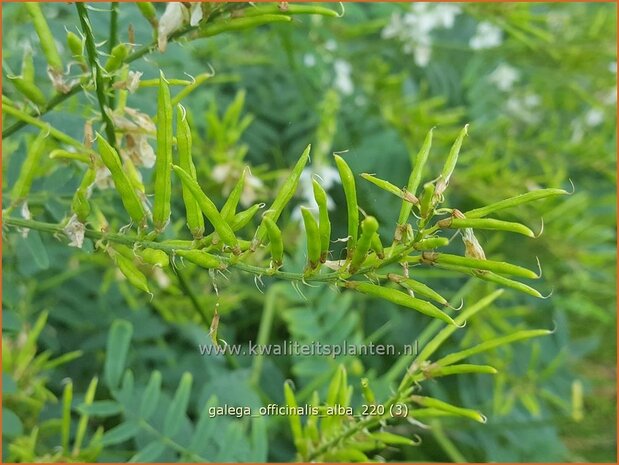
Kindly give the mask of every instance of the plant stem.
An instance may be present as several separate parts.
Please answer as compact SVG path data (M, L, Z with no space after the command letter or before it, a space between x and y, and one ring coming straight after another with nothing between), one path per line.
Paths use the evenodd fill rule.
M434 437L438 443L453 463L467 463L467 460L457 448L455 445L444 432L441 425L439 421L433 421L431 424L431 430Z
M106 110L109 106L106 94L106 84L103 70L99 62L95 42L94 35L86 7L83 3L77 3L75 4L85 38L85 45L92 74L102 119L104 123L106 136L109 143L112 147L116 148L116 143L114 129L112 122Z
M108 53L111 54L114 48L118 42L118 20L119 2L111 2L110 23L110 27L108 43ZM110 96L109 101L110 107L114 107L115 101L115 91L113 85L114 79L113 75L110 79Z

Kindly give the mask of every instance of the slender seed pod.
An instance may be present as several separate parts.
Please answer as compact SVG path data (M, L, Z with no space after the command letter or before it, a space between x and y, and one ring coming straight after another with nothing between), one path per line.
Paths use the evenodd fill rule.
M367 403L367 404L372 405L376 404L376 399L375 395L373 391L369 385L369 381L368 378L362 378L361 381L362 394L364 399Z
M413 439L388 432L384 431L378 431L370 434L372 438L381 442L388 445L392 445L401 446L403 445L412 446L417 444Z
M142 204L127 174L123 169L118 154L114 148L97 132L96 134L99 142L99 151L102 161L111 173L116 189L120 196L125 209L132 219L140 227L146 226L146 213Z
M84 61L83 51L84 49L84 44L81 38L76 34L71 31L67 31L67 44L72 54L74 59L76 59L81 62Z
M158 267L165 267L169 265L169 258L166 252L162 250L150 248L146 248L138 252L138 254L144 262Z
M414 249L422 251L425 250L430 250L449 245L449 239L444 237L433 237L431 238L424 239L414 244L413 245Z
M451 317L430 303L413 297L404 292L389 288L385 288L377 285L366 282L354 281L346 281L344 284L345 287L356 290L364 294L384 299L394 303L417 311L433 318L436 318L449 324L457 326Z
M144 194L146 190L144 184L143 184L141 175L133 162L130 157L126 157L123 161L123 167L131 183L135 190L140 192Z
M21 70L21 77L28 82L34 83L35 79L35 71L32 51L30 47L26 47L23 54Z
M267 216L265 216L264 220L266 227L269 239L273 266L276 268L280 267L282 265L283 257L283 246L282 235L280 230L272 219Z
M138 8L143 17L156 29L158 24L157 15L156 10L152 2L136 2L135 4Z
M369 216L361 223L362 233L353 254L349 267L349 272L352 274L356 273L366 257L372 243L372 239L378 229L378 223L375 217Z
M433 300L445 306L449 305L447 300L431 288L425 284L418 281L391 273L390 272L387 276L390 281L400 284L403 287L423 296Z
M402 189L389 182L385 180L380 179L370 174L366 173L362 173L361 176L365 180L369 181L378 187L398 197L406 202L413 204L420 203L416 196L405 189Z
M301 211L305 227L307 239L307 247L308 259L307 270L314 270L320 264L321 246L321 240L318 225L310 210L304 207L301 207Z
M121 255L127 259L133 262L135 258L135 253L133 249L126 245L122 244L115 244L112 246L112 250L117 253Z
M485 416L474 410L458 407L437 399L425 396L413 395L410 400L422 406L441 410L452 414L466 417L472 419L481 423L485 423L487 420Z
M460 132L450 151L442 171L436 184L436 188L433 196L437 199L442 198L442 195L448 186L450 179L458 160L459 154L464 138L468 133L468 123Z
M319 434L318 424L320 417L317 415L310 413L308 413L305 429L305 435L313 441L318 442L320 438L320 432ZM317 391L313 391L312 396L309 404L317 407L320 403L319 395Z
M121 67L128 54L129 50L128 45L120 43L116 45L112 50L104 66L105 72L112 73L117 70Z
M32 2L26 2L24 5L32 19L35 30L39 38L40 44L47 61L48 66L57 72L62 73L63 69L63 65L53 36L50 30L45 17L42 13L40 3Z
M372 237L371 244L371 249L375 252L377 257L382 260L383 259L385 255L383 245L380 238L380 236L377 231Z
M17 179L11 191L11 204L14 205L23 200L28 196L33 182L36 171L40 166L40 161L43 155L45 147L45 141L46 135L43 130L31 143Z
M322 264L326 261L329 251L330 246L331 226L328 211L328 200L326 192L322 186L314 179L312 181L314 197L319 209L319 230L321 241L321 251L320 260Z
M301 416L295 413L295 414L288 415L289 420L295 446L299 453L304 454L307 448L303 435ZM286 404L286 406L295 411L297 410L298 404L293 390L291 386L291 382L288 379L284 384L284 397Z
M434 205L434 199L435 187L433 183L425 183L423 193L420 202L420 213L422 218L427 219L433 209Z
M8 78L13 84L16 90L25 97L32 102L39 106L43 106L47 103L47 99L41 90L31 81L29 81L24 78L19 76L11 77Z
M50 152L49 157L51 159L57 159L74 160L79 161L85 163L90 163L91 161L89 154L81 152L73 152L61 149L55 149Z
M295 194L300 177L306 164L309 159L309 155L311 150L311 145L308 145L285 182L280 189L269 209L269 215L276 223L284 208ZM252 247L252 251L258 246L263 239L266 232L266 227L261 223L256 232Z
M236 214L230 224L233 231L237 231L245 227L254 218L257 213L265 204L258 203L260 204L255 204L249 208L243 211Z
M155 165L155 186L153 210L153 223L157 232L161 232L167 225L170 219L171 185L171 178L170 165L172 162L172 107L170 101L170 93L169 88L162 71L160 71L160 77L158 97L157 120L158 118L157 143L157 153Z
M474 209L464 213L464 217L471 219L484 217L493 212L512 207L533 201L559 195L569 195L569 192L562 189L550 188L546 189L540 189L503 200L480 208Z
M192 137L191 132L184 107L180 103L177 107L177 145L179 160L179 166L187 172L195 181L197 178L196 169L192 159ZM202 238L204 231L204 217L196 200L187 186L182 184L182 194L186 212L187 225L194 239L198 239Z
M229 31L248 29L269 23L280 22L289 22L293 19L291 17L269 14L256 17L237 18L229 20L210 22L198 30L197 35L202 38L214 36Z
M204 215L208 218L217 233L221 239L226 245L230 246L235 254L241 253L238 247L238 240L229 224L223 219L213 202L207 197L198 184L197 181L192 178L190 174L177 165L173 165L172 168L179 177L184 185L186 185L192 193Z
M200 266L204 268L213 269L225 269L226 265L216 256L201 250L174 250L175 255L182 257L187 260Z
M488 218L474 219L447 218L437 222L437 225L441 228L461 229L466 228L490 230L498 230L518 233L530 237L535 237L535 234L527 227L519 223L510 222L496 219L486 219Z
M239 179L230 193L225 203L221 210L221 215L226 221L230 223L234 216L243 191L246 177L249 168L245 167L243 170Z
M429 257L428 259L434 263L442 263L456 265L474 269L493 271L495 273L511 275L531 279L538 279L539 277L535 272L519 266L504 262L485 260L441 253L433 253L423 252L423 258Z
M347 205L348 227L347 260L351 258L355 249L358 235L359 221L359 214L357 202L356 186L353 174L348 165L343 158L337 155L334 155L337 168L343 185Z
M461 364L444 367L430 366L425 372L426 376L430 378L434 378L458 374L472 373L487 374L497 374L498 372L494 367L486 365Z
M150 294L146 277L137 267L132 261L121 254L117 254L114 258L117 265L121 272L133 286L145 292Z
M243 15L246 17L259 16L267 14L292 15L303 14L313 14L331 17L340 17L339 13L333 10L320 6L293 4L277 5L257 5L251 8L247 8L243 10Z

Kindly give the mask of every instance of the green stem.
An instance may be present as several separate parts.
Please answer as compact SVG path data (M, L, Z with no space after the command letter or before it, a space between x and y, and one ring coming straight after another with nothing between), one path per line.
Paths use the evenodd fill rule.
M454 444L444 432L441 425L439 421L433 421L431 424L431 431L435 439L453 463L467 463L466 459Z
M113 49L118 42L118 22L119 2L111 2L110 24L108 51L111 55ZM115 91L113 85L114 79L113 75L110 80L110 96L109 101L110 107L114 107L115 101Z
M76 7L85 38L85 45L92 74L102 119L105 127L106 138L112 147L116 148L116 143L114 129L112 122L106 110L109 106L106 94L106 84L104 76L104 71L99 63L93 30L89 19L86 6L82 3L75 3Z
M257 344L260 348L267 344L270 336L275 310L275 305L280 289L276 286L272 286L267 293L265 300L257 337ZM255 357L252 367L250 382L251 386L258 386L260 379L263 363L264 354L260 353Z

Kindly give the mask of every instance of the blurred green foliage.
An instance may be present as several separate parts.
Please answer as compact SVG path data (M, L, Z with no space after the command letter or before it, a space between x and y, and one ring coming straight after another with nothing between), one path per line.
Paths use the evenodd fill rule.
M380 455L395 461L615 461L616 253L616 7L615 3L346 4L344 17L296 16L291 24L277 24L190 42L170 43L165 54L156 52L130 65L145 80L158 78L160 68L173 80L217 71L183 100L194 130L194 159L205 190L221 204L248 163L253 177L242 203L268 199L308 142L314 145L311 168L327 182L332 169L331 152L346 151L353 173L369 172L403 187L428 129L438 127L427 170L438 175L449 146L465 122L471 126L448 197L462 211L540 187L575 188L571 196L514 209L498 217L536 227L543 217L544 233L534 241L498 232L478 234L488 257L532 267L531 257L538 256L552 298L542 301L506 291L487 312L469 322L466 333L442 347L441 354L523 328L556 327L552 336L478 356L476 362L498 367L499 375L466 375L425 383L426 394L487 413L487 425L447 418L430 431L415 424L398 424L396 433L421 437L422 447L386 448ZM72 459L107 461L141 460L290 461L296 453L285 418L245 419L222 417L203 423L205 405L284 403L282 385L287 378L295 379L297 398L307 402L314 388L323 395L339 364L344 364L358 400L360 378L369 377L378 397L389 395L396 357L317 357L263 358L258 369L250 357L201 357L196 347L210 338L194 306L220 311L220 337L230 343L255 340L263 311L270 305L276 309L269 340L410 344L426 325L422 317L380 300L304 286L303 297L290 286L264 277L264 284L237 273L215 279L200 270L180 267L181 282L157 271L151 277L158 283L153 300L134 291L85 240L82 252L67 248L49 235L32 231L26 237L3 229L3 459L30 461L40 458L69 460L54 453L68 427L73 438L80 422L88 413L87 447ZM81 175L74 165L43 157L28 202L33 217L59 223L65 216ZM24 47L33 47L37 83L47 96L54 94L23 4L3 5L3 77L19 74ZM473 304L494 289L494 285L433 268L412 268L410 272L452 298L452 303ZM44 119L78 140L83 138L83 121L95 115L94 92L69 99ZM389 241L401 205L390 195L360 180L357 191L364 210L379 219L382 237ZM28 127L3 140L3 200L15 180L34 129ZM118 13L119 40L127 42L130 24L137 44L150 42L153 30L133 4L121 4ZM71 4L43 5L52 32L59 42L80 23ZM286 250L298 251L289 261L303 266L305 249L299 216L287 211L282 222ZM345 200L340 188L331 188L333 237L346 236ZM127 106L154 115L157 89L145 87L128 97ZM106 40L109 28L108 4L95 4L89 14L97 40ZM141 423L140 400L157 380L160 371L160 402L147 423ZM127 375L112 382L109 364L118 361L119 338L126 337ZM99 207L116 229L124 225L114 215L120 204L102 189ZM72 380L73 421L62 411L67 379ZM179 215L165 237L190 239ZM582 420L573 399L580 382L585 387ZM169 430L170 442L160 448L151 427ZM15 101L21 99L8 79L3 79L3 95ZM84 400L94 377L101 377L93 402ZM190 443L199 427L206 443ZM306 204L311 188L294 201ZM183 209L179 195L172 210Z

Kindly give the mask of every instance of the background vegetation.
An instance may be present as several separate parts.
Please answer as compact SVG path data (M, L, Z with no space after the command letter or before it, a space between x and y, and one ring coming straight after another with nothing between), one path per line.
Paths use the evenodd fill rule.
M346 236L345 202L330 153L344 151L354 173L370 172L399 186L406 185L412 161L430 127L437 127L427 171L438 173L451 143L465 122L471 124L449 194L449 203L465 210L540 187L576 188L573 195L513 209L503 217L536 227L543 216L545 233L535 240L495 232L478 235L487 255L528 266L536 255L545 271L541 291L554 291L544 302L508 290L480 317L468 322L467 331L440 350L444 353L522 328L557 328L551 336L487 353L475 362L498 367L499 375L467 375L423 384L429 394L485 413L489 422L482 424L447 417L430 430L404 423L395 430L405 436L420 435L422 446L389 447L380 453L385 459L401 461L615 461L616 253L616 5L612 3L532 4L349 4L343 17L299 16L289 24L274 24L190 42L170 43L165 53L154 52L130 65L145 81L158 78L160 68L173 80L217 72L183 100L194 128L194 161L204 188L221 205L246 164L252 168L251 189L244 190L244 205L270 199L308 142L313 144L311 171L320 175L333 201L333 238ZM216 278L218 296L208 273L193 268L151 276L153 298L134 290L87 238L81 250L67 247L49 234L31 231L27 236L3 226L3 460L70 459L56 447L85 436L81 460L173 460L190 428L208 401L257 407L270 402L284 403L282 385L290 377L303 401L317 388L324 392L339 363L344 363L357 397L360 377L369 377L379 395L388 394L395 357L350 357L334 360L322 357L265 358L259 370L250 357L201 357L196 345L208 342L208 331L195 307L212 310L219 303L220 337L230 343L255 340L266 308L275 309L270 342L286 340L410 344L427 324L424 317L382 301L320 288L303 287L304 299L288 284L236 273ZM234 461L293 460L295 452L286 418L220 419L197 424L196 437L207 438L195 460ZM18 75L25 48L33 49L37 83L46 95L54 95L37 38L23 4L3 5L3 97L23 101L8 77ZM83 173L73 164L43 156L27 203L34 218L57 223L64 219ZM96 430L109 432L125 418L108 393L119 385L123 365L131 369L133 380L124 379L117 400L127 410L138 409L156 369L161 374L161 396L150 421L180 441L158 448L152 431L121 431L98 440ZM441 270L419 268L415 275L454 299L470 305L487 295L497 286ZM79 141L84 137L84 119L96 117L98 109L93 92L68 99L44 119ZM36 130L27 127L3 138L3 209ZM380 221L382 238L391 235L401 204L390 194L358 181L360 204ZM80 23L72 4L43 4L44 13L68 63L65 28L76 33ZM118 38L128 42L130 26L138 44L150 43L154 31L133 4L118 7ZM281 223L289 262L303 266L305 247L299 211L289 209ZM97 42L109 38L110 4L93 4L89 12ZM129 96L127 106L155 115L157 87L143 87ZM122 208L110 190L99 190L93 198L109 220ZM174 216L169 238L186 234L182 214ZM308 181L299 190L294 205L307 205L312 194ZM94 391L93 378L103 376L96 391L97 411L84 406ZM178 419L166 419L169 405L183 413ZM4 130L16 120L3 114ZM179 198L172 211L183 211ZM165 5L156 5L160 17Z

